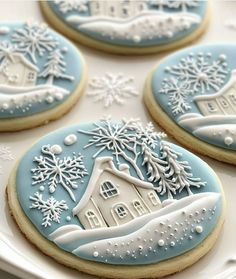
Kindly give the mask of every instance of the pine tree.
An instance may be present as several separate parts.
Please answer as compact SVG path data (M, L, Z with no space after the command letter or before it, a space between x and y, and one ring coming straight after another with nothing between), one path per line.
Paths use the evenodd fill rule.
M54 80L54 78L58 78L67 79L72 81L74 78L71 76L65 74L66 70L66 64L64 60L64 58L60 50L58 49L57 49L50 54L49 53L48 60L44 66L44 70L39 76L39 77L48 78L47 83L49 84L53 84Z

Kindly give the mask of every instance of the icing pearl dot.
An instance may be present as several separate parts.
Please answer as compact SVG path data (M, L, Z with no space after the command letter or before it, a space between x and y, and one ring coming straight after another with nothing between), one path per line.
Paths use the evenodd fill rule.
M71 217L69 216L67 216L66 219L67 222L70 222L71 221Z
M60 101L61 100L63 99L63 94L59 93L56 93L55 96L56 100Z
M64 144L68 146L69 146L73 144L77 141L77 136L75 134L71 134L67 136L64 140Z
M45 188L43 187L45 186L40 186L39 189L42 193L43 192Z
M8 109L9 107L10 106L6 103L3 103L2 107L4 108L2 109Z
M174 247L175 246L175 242L173 240L170 244L171 247Z
M158 241L158 245L161 247L164 246L165 243L163 239L161 239Z
M133 40L135 43L139 43L141 40L140 36L136 35L134 37L133 35Z
M195 231L199 234L201 234L203 231L203 227L201 226L196 226Z
M140 245L138 248L139 251L142 251L143 250L143 246Z
M52 96L50 96L46 98L46 102L50 104L53 103L54 99Z
M96 250L93 254L93 255L96 259L99 255L99 254Z
M227 137L225 137L224 142L227 146L230 146L233 142L233 138L229 136Z
M60 145L53 145L50 149L52 153L57 155L62 153L62 149Z
M219 57L221 61L225 61L227 58L227 56L223 54L222 53Z

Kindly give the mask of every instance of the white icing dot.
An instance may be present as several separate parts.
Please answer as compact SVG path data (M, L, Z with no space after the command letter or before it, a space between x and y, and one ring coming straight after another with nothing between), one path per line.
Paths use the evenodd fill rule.
M54 145L52 146L51 146L50 150L52 153L57 155L61 154L62 150L61 146L59 145Z
M63 99L63 94L59 93L56 93L55 96L56 100L60 101L61 100Z
M223 54L222 53L219 57L221 61L226 61L227 57L227 56Z
M45 186L40 186L39 189L42 193L43 192L45 188L43 187Z
M96 250L93 254L93 255L96 259L99 255L99 254Z
M138 246L139 251L142 251L143 250L143 246L139 245L141 246Z
M141 40L140 36L136 35L134 37L133 35L133 40L135 43L139 43Z
M50 104L53 103L54 99L52 96L50 96L46 98L46 102Z
M161 239L158 241L158 245L161 247L164 246L165 243L163 239Z
M71 134L67 136L64 140L64 144L69 146L73 144L77 141L77 136L75 134Z
M195 231L199 234L201 234L203 231L203 227L201 226L196 226Z
M173 240L170 244L171 247L174 247L175 246L175 242Z
M224 142L227 146L230 146L233 142L233 138L229 136L227 137L225 137Z
M10 106L6 103L3 103L2 107L4 108L2 109L8 109L9 107Z
M67 216L66 219L67 222L70 222L71 221L71 217L69 216Z

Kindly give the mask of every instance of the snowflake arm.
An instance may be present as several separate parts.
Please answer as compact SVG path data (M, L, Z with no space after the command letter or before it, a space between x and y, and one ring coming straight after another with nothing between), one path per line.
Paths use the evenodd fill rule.
M10 147L6 146L0 146L0 159L5 161L9 161L14 160L14 158L11 151Z
M50 197L47 201L43 200L43 196L39 192L35 192L34 196L30 196L30 200L34 202L30 205L30 209L36 209L40 211L43 215L43 219L42 226L46 227L51 226L51 222L53 221L57 223L60 223L60 217L63 211L68 209L68 207L65 201L64 200L58 201L53 197Z

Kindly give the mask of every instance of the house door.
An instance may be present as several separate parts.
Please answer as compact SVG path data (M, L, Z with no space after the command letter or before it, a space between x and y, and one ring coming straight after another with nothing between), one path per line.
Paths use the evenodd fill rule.
M126 204L122 203L118 204L116 204L112 209L112 215L114 218L118 226L119 225L124 224L134 219L134 217Z

